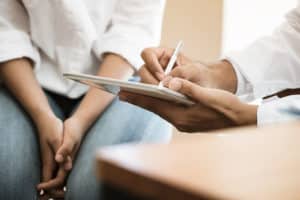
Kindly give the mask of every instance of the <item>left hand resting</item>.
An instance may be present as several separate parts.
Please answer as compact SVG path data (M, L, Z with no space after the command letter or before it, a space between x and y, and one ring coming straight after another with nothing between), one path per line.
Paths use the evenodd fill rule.
M77 153L81 143L84 132L80 125L77 119L73 117L71 117L64 122L63 140L62 144L56 153L55 159L58 164L59 162L60 167L55 178L54 178L49 181L38 184L38 190L42 189L47 191L53 197L57 197L55 196L61 197L61 191L56 190L59 188L63 188L65 184L66 179L69 172L72 168Z
M196 102L196 104L192 106L188 106L177 104L151 97L143 96L121 91L119 95L121 100L134 104L153 112L159 115L174 125L178 130L186 132L208 131L210 130L245 125L256 124L256 120L257 106L244 103L236 96L229 92L217 89L205 88L186 80L178 78L172 78L167 84L168 88L186 95L187 96Z

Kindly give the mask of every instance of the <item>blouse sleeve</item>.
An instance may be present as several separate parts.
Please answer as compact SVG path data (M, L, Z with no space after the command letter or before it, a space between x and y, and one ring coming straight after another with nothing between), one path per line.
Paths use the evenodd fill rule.
M140 54L143 49L150 46L155 46L159 45L160 39L163 14L165 1L161 0L142 1L140 0L119 0L113 15L110 28L106 32L100 41L97 41L94 50L96 54L101 57L105 53L114 53L119 55L126 59L137 71L143 62L140 57Z
M35 66L39 65L40 60L38 51L36 47L32 44L29 33L29 20L26 11L20 2L16 0L0 0L0 39L1 43L0 48L0 63L19 58L26 57L30 59L34 62Z

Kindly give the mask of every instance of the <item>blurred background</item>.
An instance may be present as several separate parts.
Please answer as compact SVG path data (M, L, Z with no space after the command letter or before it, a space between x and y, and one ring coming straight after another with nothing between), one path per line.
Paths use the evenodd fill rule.
M174 47L179 39L183 39L185 43L184 53L191 57L199 60L208 61L218 58L224 52L240 49L252 42L257 38L261 36L271 34L275 27L282 23L285 14L297 5L297 0L209 0L167 0L165 16L163 28L162 46Z

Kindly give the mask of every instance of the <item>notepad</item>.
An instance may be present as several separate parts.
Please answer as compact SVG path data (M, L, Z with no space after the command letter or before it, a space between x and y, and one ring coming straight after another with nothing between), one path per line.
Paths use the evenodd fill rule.
M186 105L192 105L196 103L184 95L164 87L158 87L158 85L145 84L143 83L128 81L124 81L116 79L105 77L96 76L78 73L64 73L63 76L68 79L74 80L84 84L101 89L113 94L117 94L121 90L133 93L152 97L161 99Z

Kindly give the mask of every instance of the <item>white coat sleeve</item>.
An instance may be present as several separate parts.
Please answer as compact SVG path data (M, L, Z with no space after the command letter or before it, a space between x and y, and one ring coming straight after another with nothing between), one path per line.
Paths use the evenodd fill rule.
M14 0L0 0L0 39L1 43L0 48L0 63L19 58L26 57L30 59L34 62L35 66L37 66L40 60L38 50L34 46L31 41L29 33L29 20L26 12L20 1Z
M240 94L251 96L254 98L260 98L280 91L289 88L300 88L300 6L299 6L293 10L286 16L286 21L281 26L276 29L272 35L258 39L258 40L243 50L236 52L231 52L226 55L226 59L233 63L235 70L241 74L238 86L238 90Z
M284 98L280 98L270 101L262 103L258 108L257 117L258 126L260 126L277 123L281 123L294 120L299 120L300 118L300 95L292 95L294 96L289 96Z
M153 0L149 1L133 0L119 0L116 7L111 21L111 25L106 32L101 40L96 42L94 46L94 53L101 58L104 53L114 53L119 55L126 59L137 71L143 63L140 54L143 49L147 47L159 45L161 32L162 21L165 2L164 0Z

